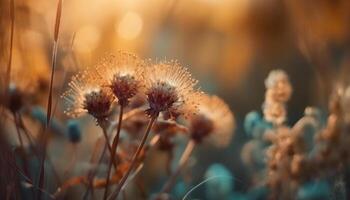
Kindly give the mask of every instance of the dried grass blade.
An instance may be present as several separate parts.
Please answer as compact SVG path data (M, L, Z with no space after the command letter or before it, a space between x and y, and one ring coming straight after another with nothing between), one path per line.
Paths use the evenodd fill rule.
M51 76L50 83L48 100L47 109L47 113L46 128L45 126L44 132L42 136L42 156L40 164L39 177L39 188L43 188L44 182L45 166L44 166L46 154L47 136L47 130L50 124L52 108L52 98L53 86L55 70L57 54L58 44L59 30L61 18L62 8L62 0L59 0L58 2L56 16L54 32L54 41L53 45L52 62ZM39 199L41 198L41 194L39 194Z
M4 90L6 91L5 94L6 94L5 98L6 100L8 95L7 93L9 85L11 80L11 76L12 60L13 46L14 32L15 14L15 4L14 0L11 0L10 3L10 12L11 24L10 41L9 57L7 69L6 73L5 86Z

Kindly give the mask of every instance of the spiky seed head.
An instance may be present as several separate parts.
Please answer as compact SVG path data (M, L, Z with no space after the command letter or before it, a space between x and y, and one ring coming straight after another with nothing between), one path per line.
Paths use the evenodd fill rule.
M98 120L102 120L108 117L110 113L112 106L113 102L115 98L109 88L102 86L102 82L96 74L95 69L90 71L85 71L81 72L74 76L69 84L69 88L62 96L66 101L67 105L66 114L72 117L78 117L82 115L87 113L91 115Z
M197 81L193 79L187 69L181 66L175 61L171 61L169 62L161 62L152 66L147 68L144 75L145 85L145 91L147 98L149 106L147 113L151 116L156 116L160 113L166 113L169 115L173 115L173 114L178 116L182 115L187 116L196 112L198 103L198 98L201 93L194 88L197 83Z
M219 147L227 146L230 142L234 132L234 118L233 114L226 103L223 100L216 96L202 95L201 101L198 107L198 113L190 118L190 130L191 138L200 143L204 139L208 137L210 142Z
M120 105L125 106L129 104L131 98L133 98L137 93L141 92L144 84L142 82L142 74L146 63L135 55L127 52L122 51L118 51L116 55L109 55L103 58L100 62L96 67L97 71L101 78L110 89L117 99Z

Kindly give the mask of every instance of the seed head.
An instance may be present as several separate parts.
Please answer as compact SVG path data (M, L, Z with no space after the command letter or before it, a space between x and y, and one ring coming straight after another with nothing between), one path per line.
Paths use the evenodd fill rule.
M168 62L163 62L152 66L147 68L144 75L146 95L149 106L147 113L151 116L156 116L160 113L163 112L172 117L177 116L183 115L187 116L196 112L198 97L202 94L194 88L197 83L197 80L192 79L190 73L184 68L174 61Z
M131 98L141 91L142 87L142 76L144 65L145 65L143 61L135 55L127 52L119 51L116 56L114 55L109 55L104 58L97 66L97 71L103 80L105 80L105 84L109 87L114 95L118 99L118 103L123 106L128 105Z
M229 143L232 137L234 129L234 117L231 111L228 106L223 100L216 96L203 95L201 101L198 108L199 108L198 114L194 115L190 118L190 132L192 139L199 143L205 138L209 136L211 141L217 146L227 146Z
M102 120L108 117L110 113L113 102L115 98L111 92L109 88L101 86L101 80L97 77L95 71L85 71L74 76L69 84L70 89L65 93L64 92L63 97L66 101L68 105L66 112L68 116L74 117L78 117L86 113L91 115L98 120Z

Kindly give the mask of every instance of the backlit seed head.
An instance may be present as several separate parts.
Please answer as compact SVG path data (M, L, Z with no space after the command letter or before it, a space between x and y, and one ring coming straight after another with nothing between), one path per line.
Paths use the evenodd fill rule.
M130 98L134 97L137 93L139 89L139 83L135 78L134 76L128 75L121 76L116 74L110 84L111 84L110 87L111 88L114 95L118 98L119 102L119 104L124 106L128 105L129 101Z
M89 114L93 116L97 119L102 119L107 118L110 112L112 104L114 98L111 94L109 90L105 88L97 88L99 89L89 91L84 94L85 99L83 103L83 108L86 109Z
M214 122L203 114L199 114L192 117L190 127L191 138L197 142L197 143L201 143L203 139L207 137L209 135L214 131Z
M221 147L227 146L230 142L234 131L234 117L231 111L228 106L223 100L216 96L203 95L200 103L198 109L199 109L198 114L192 116L189 121L190 123L190 130L191 138L200 143L204 138L210 137L209 140L211 142L215 145Z
M196 80L192 79L190 73L184 68L174 61L168 62L162 62L147 68L144 75L146 95L149 106L147 113L151 116L156 116L162 112L166 113L171 116L173 114L177 116L183 115L187 116L196 112L199 98L201 93L194 89L195 85L198 84Z
M103 58L100 63L96 67L97 71L99 75L104 81L104 85L108 86L117 99L120 105L125 106L129 104L130 99L134 97L138 93L142 90L143 86L142 81L142 74L144 69L145 63L139 58L133 54L121 51L120 51L115 55L109 55Z
M92 70L93 71L85 71L80 73L73 77L69 85L69 90L63 94L63 97L66 101L67 105L66 114L72 117L78 117L82 115L87 113L93 116L98 120L103 120L109 116L112 105L115 98L111 92L109 88L101 86L102 81L96 76L96 72Z
M165 111L171 108L176 101L178 101L178 95L175 89L175 87L165 82L156 82L153 87L151 87L147 93L147 96L150 108L150 112L149 114L151 115Z

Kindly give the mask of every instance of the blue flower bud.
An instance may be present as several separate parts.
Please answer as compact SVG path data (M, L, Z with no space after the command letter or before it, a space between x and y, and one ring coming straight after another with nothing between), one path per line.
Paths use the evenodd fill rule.
M208 169L205 174L205 177L207 180L206 184L205 182L206 188L206 194L209 200L210 199L229 199L229 198L232 194L232 192L234 188L233 177L231 173L226 167L221 164L212 164Z
M47 117L46 112L43 108L38 106L34 106L33 108L32 106L31 115L32 117L37 120L44 126L46 125L46 123ZM52 118L50 122L50 126L49 127L52 132L57 134L64 135L65 131L65 129L61 122L55 118Z
M78 121L74 120L69 120L67 124L67 126L68 132L67 130L69 140L73 143L77 143L81 141L81 131Z
M251 111L245 116L244 125L244 129L247 135L252 136L254 128L260 123L262 119L260 115L257 111Z

